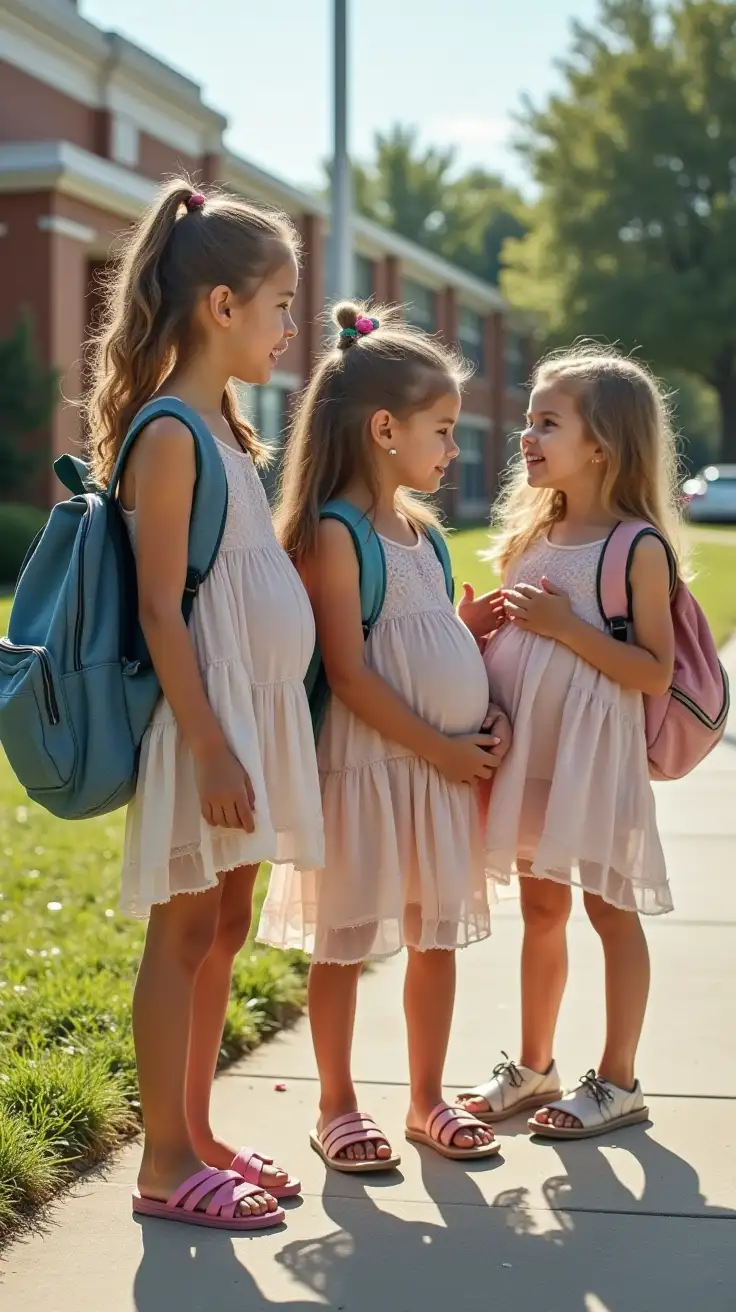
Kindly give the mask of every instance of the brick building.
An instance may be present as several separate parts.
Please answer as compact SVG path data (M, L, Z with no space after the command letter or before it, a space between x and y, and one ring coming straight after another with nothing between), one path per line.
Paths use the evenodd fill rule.
M250 403L260 431L274 443L282 438L290 396L301 388L321 343L325 254L330 215L322 199L292 187L226 151L222 141L227 122L202 101L199 86L118 35L104 32L80 16L73 0L0 0L0 337L8 335L23 308L32 312L42 357L61 372L63 396L72 402L81 393L81 346L95 308L94 277L109 256L116 234L140 215L162 177L184 168L203 181L223 184L250 199L282 207L292 216L304 240L305 263L294 313L301 331L270 386L251 389ZM484 516L505 457L507 434L519 425L530 358L526 338L497 289L360 216L354 221L355 286L345 292L408 304L414 322L458 344L477 369L466 395L458 439L461 450L456 487L447 490L447 511L460 520ZM52 459L79 440L79 419L73 404L57 407L49 433L42 436ZM51 499L57 491L52 481L45 490Z

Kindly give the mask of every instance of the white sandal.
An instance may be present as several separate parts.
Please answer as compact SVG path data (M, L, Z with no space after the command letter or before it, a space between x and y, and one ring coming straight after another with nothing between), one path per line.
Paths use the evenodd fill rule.
M608 1081L597 1077L595 1071L591 1069L581 1080L579 1087L556 1101L544 1104L543 1110L550 1112L560 1112L573 1117L580 1123L574 1127L561 1127L548 1123L539 1122L535 1116L528 1121L529 1128L537 1135L556 1139L582 1139L604 1134L617 1129L649 1120L649 1109L645 1104L640 1084L637 1080L632 1090L621 1089Z
M488 1105L489 1111L476 1111L472 1113L477 1119L487 1124L502 1121L526 1111L535 1110L562 1096L562 1088L554 1061L546 1073L542 1074L510 1060L504 1051L504 1060L495 1067L491 1079L485 1083L457 1094L457 1103L464 1111L468 1111L467 1102L461 1102L460 1099L482 1098Z

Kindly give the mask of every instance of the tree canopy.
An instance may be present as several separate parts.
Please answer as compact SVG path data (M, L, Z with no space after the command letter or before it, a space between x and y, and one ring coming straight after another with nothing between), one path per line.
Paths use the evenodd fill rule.
M686 371L715 388L720 404L723 456L736 460L736 4L731 0L674 0L663 6L650 0L601 0L599 22L592 30L576 23L571 54L563 66L564 88L540 109L527 103L520 119L520 146L539 190L529 233L506 244L502 285L514 304L538 314L549 342L567 341L579 334L602 336L634 348L665 371Z
M508 237L521 237L526 230L526 211L521 196L496 175L479 168L457 174L455 150L420 147L416 129L398 124L387 133L376 135L374 160L370 165L354 165L355 204L360 212L455 263L484 280L497 284L501 272L503 244Z

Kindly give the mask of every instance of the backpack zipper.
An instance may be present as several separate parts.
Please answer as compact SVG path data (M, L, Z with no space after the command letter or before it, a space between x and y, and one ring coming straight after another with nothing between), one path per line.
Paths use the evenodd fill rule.
M81 647L84 613L83 615L84 591L84 551L86 539L89 529L90 519L88 507L80 532L78 577L77 594L77 613L75 622L74 643L74 669L76 673L82 670Z
M48 718L51 725L56 727L60 722L60 718L50 665L45 649L32 646L15 644L2 637L0 641L0 647L13 652L26 652L35 654L40 662L44 692L44 700Z
M718 730L725 720L729 712L730 702L727 683L721 667L721 671L723 680L724 698L721 710L717 718L713 720L685 693L674 685L670 691L672 697L679 702L687 709L706 727L711 730Z

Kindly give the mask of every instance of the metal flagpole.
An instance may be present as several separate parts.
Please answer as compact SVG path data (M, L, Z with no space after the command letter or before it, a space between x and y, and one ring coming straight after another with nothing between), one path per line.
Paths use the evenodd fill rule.
M348 146L347 72L348 60L348 37L347 0L333 0L333 150L331 184L331 226L328 275L328 295L331 302L353 295L352 208L352 180Z

